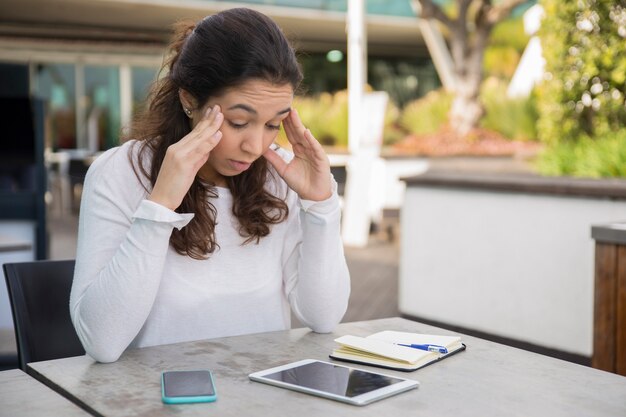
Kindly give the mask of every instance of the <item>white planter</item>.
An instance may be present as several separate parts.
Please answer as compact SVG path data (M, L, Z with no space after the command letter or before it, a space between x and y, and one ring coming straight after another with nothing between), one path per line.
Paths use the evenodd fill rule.
M404 314L487 333L562 351L587 356L592 355L594 268L594 242L591 237L591 226L626 219L626 181L603 181L514 177L478 176L466 173L453 175L428 174L409 180L401 215L401 247L399 297L399 309Z

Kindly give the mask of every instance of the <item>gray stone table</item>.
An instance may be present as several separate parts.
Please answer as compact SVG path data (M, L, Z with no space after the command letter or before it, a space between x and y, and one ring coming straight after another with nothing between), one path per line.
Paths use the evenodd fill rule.
M68 417L81 416L89 416L89 414L76 405L22 371L17 369L0 372L0 416L23 417L58 416Z
M319 334L303 329L192 342L129 350L116 363L100 364L85 356L28 364L35 376L63 391L96 414L106 416L349 416L403 417L408 416L552 416L626 416L626 378L605 372L468 336L462 336L468 350L410 374L378 369L383 372L417 380L422 384L419 388L363 407L357 407L251 381L247 377L252 372L306 358L328 360L328 355L335 346L334 339L345 334L364 336L383 330L392 330L439 334L451 334L446 330L399 318L340 324L332 334ZM181 405L163 405L160 396L160 373L164 370L194 369L207 368L214 372L218 398L216 403Z

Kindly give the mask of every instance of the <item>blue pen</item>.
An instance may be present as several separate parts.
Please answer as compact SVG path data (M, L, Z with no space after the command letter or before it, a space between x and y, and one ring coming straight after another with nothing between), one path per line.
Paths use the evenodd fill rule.
M426 344L399 344L399 343L396 345L407 347L434 352L438 353L447 354L448 352L447 348L443 346L438 345Z

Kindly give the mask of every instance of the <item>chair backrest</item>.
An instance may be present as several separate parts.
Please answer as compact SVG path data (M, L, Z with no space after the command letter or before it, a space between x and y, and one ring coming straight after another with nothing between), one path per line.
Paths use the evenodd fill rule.
M26 363L81 355L86 354L71 321L69 309L69 300L75 262L74 260L64 260L62 261L40 261L13 263L5 263L3 267L12 310L17 345L19 365L22 370L26 371Z

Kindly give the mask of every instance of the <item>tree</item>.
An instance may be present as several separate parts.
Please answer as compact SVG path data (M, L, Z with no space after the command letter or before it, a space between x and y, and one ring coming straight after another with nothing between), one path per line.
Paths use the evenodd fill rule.
M451 126L459 135L464 136L477 126L484 113L484 109L479 97L480 88L483 78L483 59L490 35L494 26L509 16L512 10L529 0L503 0L498 2L490 0L455 0L456 8L454 13L447 14L434 0L413 0L414 8L419 11L419 17L425 19L434 19L440 22L445 27L448 34L455 78L455 86L454 97L449 116Z
M626 0L581 0L570 2L563 2L559 0L541 0L545 15L539 32L546 65L546 76L538 91L539 95L538 105L540 110L539 133L542 141L554 145L566 142L572 143L584 138L599 140L615 131L626 128Z

